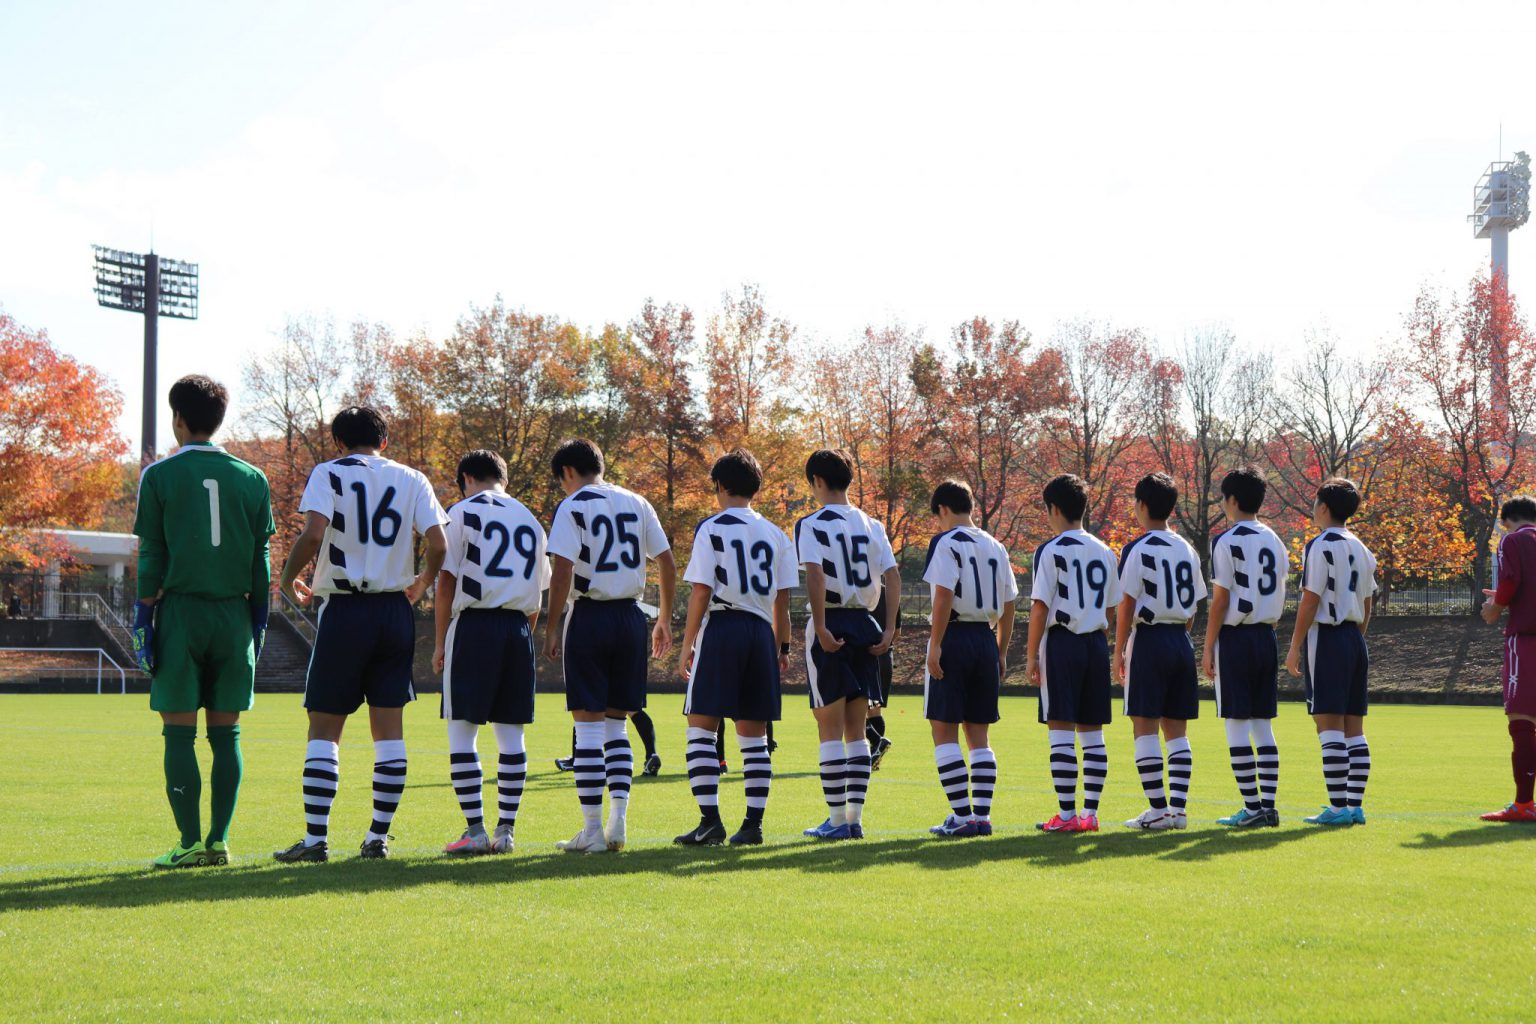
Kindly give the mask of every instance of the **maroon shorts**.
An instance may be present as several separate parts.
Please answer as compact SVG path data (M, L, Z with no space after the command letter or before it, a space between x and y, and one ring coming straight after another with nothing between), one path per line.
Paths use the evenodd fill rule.
M1506 637L1504 660L1504 709L1507 714L1536 716L1536 634L1523 634Z

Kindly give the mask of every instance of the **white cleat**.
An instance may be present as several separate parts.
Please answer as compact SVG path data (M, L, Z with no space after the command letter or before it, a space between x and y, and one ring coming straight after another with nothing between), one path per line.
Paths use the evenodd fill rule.
M1184 810L1174 809L1170 808L1168 815L1172 829L1185 830L1188 826L1187 812Z
M514 837L512 827L505 825L498 825L490 844L490 852L494 854L509 853L514 850Z
M583 828L570 840L557 842L557 848L567 853L591 853L606 852L608 848L602 832L598 829Z
M1169 830L1175 827L1170 812L1166 809L1149 808L1138 816L1123 823L1126 828L1149 831Z
M624 849L626 841L626 819L622 817L610 818L604 833L604 837L606 844L606 849L611 852L618 852Z

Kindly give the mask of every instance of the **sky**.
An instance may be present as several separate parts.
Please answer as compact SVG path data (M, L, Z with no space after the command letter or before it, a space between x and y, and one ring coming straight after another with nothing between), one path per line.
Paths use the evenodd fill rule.
M1504 5L1497 21L1462 4L924 3L618 3L292 2L237 4L12 0L0 13L0 308L106 372L127 394L122 429L138 445L141 318L94 304L91 244L156 252L201 264L201 319L161 322L160 389L185 372L214 374L238 389L241 368L294 315L362 319L443 337L469 308L495 298L591 327L630 320L646 298L687 303L705 317L725 291L753 281L811 345L848 338L868 324L900 319L939 341L972 314L1019 321L1044 340L1061 320L1083 317L1144 329L1165 347L1212 323L1283 359L1310 331L1328 330L1361 354L1386 353L1420 286L1461 287L1489 258L1466 221L1475 180L1501 154L1536 148L1536 89L1517 41L1536 35L1536 5ZM1536 226L1511 236L1511 285L1536 272Z

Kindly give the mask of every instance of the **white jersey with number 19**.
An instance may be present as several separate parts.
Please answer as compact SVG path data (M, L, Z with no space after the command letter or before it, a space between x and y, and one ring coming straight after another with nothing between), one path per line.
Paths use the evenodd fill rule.
M378 455L351 455L320 464L312 471L301 500L300 512L316 512L328 520L314 575L313 591L318 595L341 593L384 593L404 590L415 578L413 537L435 526L445 526L449 520L426 477L418 471Z
M1047 626L1062 626L1075 633L1086 634L1105 629L1108 624L1108 610L1119 603L1121 595L1114 553L1099 538L1081 529L1066 530L1038 548L1035 554L1031 598L1047 605Z

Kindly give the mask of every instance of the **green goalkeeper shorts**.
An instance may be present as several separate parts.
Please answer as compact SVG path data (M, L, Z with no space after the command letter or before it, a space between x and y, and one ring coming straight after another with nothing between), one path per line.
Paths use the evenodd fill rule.
M172 593L163 597L157 610L154 641L155 667L150 692L150 709L159 712L194 712L200 708L228 712L242 712L253 706L255 662L249 603L245 598L207 599Z

